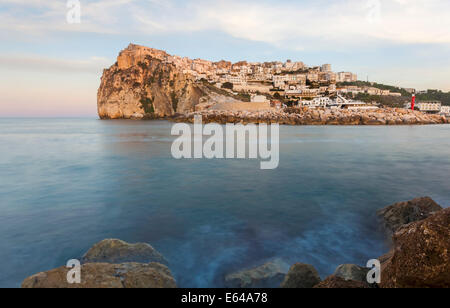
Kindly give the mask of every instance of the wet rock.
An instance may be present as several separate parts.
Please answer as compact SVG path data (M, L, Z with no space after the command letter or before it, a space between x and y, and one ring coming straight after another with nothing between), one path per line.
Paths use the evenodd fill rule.
M422 197L410 201L404 202L396 203L381 210L376 213L383 218L386 229L393 233L394 233L402 226L407 224L425 219L429 217L443 208L440 206L429 197Z
M349 280L339 277L333 275L329 277L325 280L314 287L314 288L323 289L350 289L369 288L369 284L359 281Z
M393 237L394 247L393 251L387 256L387 260L382 263L382 280L381 287L388 288L450 288L450 208L448 209L442 210L427 219L407 225L400 229Z
M311 265L304 264L298 263L291 267L282 284L281 283L281 288L312 288L321 282L320 276L315 268Z
M109 263L116 264L129 262L144 263L149 263L154 262L164 264L168 264L167 260L157 251L150 245L145 243L130 244L120 240L114 239L106 239L94 245L82 258L82 263Z
M352 264L346 264L344 265L340 265L336 270L334 274L334 276L347 280L350 280L362 282L367 282L367 275L369 271L369 269Z
M166 266L156 263L145 264L133 263L116 264L98 263L82 264L81 273L81 284L69 284L67 281L67 276L69 269L65 267L61 267L47 272L39 273L24 280L21 288L176 288L176 283L169 270Z
M277 259L256 268L228 275L225 278L225 286L228 288L271 288L278 287L283 281L287 272L288 272L289 266L281 260Z

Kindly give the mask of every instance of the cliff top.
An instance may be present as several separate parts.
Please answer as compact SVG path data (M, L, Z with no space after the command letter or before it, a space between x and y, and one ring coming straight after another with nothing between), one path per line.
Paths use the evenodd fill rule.
M169 55L164 51L155 49L139 45L130 44L127 48L121 51L117 59L119 69L126 69L138 64L140 62L141 62L148 56L162 60L168 59Z

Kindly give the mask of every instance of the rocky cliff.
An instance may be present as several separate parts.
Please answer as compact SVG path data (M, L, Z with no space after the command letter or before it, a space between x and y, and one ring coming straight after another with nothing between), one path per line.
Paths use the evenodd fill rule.
M226 93L220 93L221 89L213 89L210 85L195 81L191 75L186 74L174 64L167 60L170 56L163 51L131 44L120 53L115 64L108 69L104 70L98 94L98 112L101 119L140 118L153 118L170 116L176 113L182 113L196 110L194 106L213 100L223 101L229 100L234 101L231 97L227 97Z

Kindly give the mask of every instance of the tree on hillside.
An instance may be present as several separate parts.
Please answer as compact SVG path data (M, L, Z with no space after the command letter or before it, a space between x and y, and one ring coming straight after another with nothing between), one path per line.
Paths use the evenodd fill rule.
M223 89L228 89L232 90L234 89L234 85L233 84L229 82L225 82L222 86Z

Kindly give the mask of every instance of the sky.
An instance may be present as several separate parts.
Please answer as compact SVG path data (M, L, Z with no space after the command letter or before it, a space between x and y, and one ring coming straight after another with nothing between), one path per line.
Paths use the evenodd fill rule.
M359 79L418 89L440 89L450 92L450 0L336 0L332 1L276 0L80 0L80 23L76 22L76 0L0 0L0 116L62 117L96 116L96 97L102 71L114 63L119 52L132 43L165 50L171 54L217 61L223 59L231 61L302 61L311 66L331 63L334 71L350 71L358 74Z

